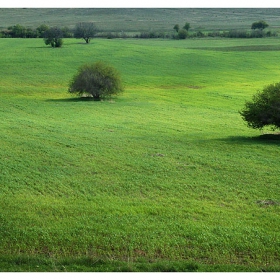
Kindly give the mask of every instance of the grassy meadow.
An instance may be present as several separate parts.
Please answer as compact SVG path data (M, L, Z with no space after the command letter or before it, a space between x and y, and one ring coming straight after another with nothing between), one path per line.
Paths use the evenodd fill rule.
M279 38L238 40L234 39L164 40L115 40L95 39L88 45L81 40L66 39L62 48L55 49L45 46L42 39L0 39L0 97L1 146L0 177L0 271L280 271L279 176L279 138L247 128L238 112L256 91L271 83L279 82L280 72ZM81 64L100 60L108 62L120 71L126 90L116 98L99 102L81 100L67 93L68 83Z

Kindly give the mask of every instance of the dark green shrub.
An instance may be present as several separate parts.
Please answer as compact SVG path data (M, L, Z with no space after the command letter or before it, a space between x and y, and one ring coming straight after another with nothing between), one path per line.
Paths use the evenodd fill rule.
M62 38L63 34L61 29L57 27L54 27L47 29L44 34L44 41L46 45L52 45L50 46L54 48L57 47L61 47L63 43L63 42Z
M37 36L40 38L44 38L45 33L49 28L50 27L45 24L41 24L40 26L36 28Z
M239 112L241 115L244 121L246 121L248 126L255 129L261 129L266 126L271 126L273 129L280 128L280 83L275 83L277 84L272 84L265 87L261 92L257 92L253 97L253 101L247 101L244 108Z
M25 38L26 36L26 29L25 27L18 24L17 24L13 26L9 26L8 29L10 32L11 37L16 38Z
M178 24L174 24L176 25L172 28L178 33L180 28Z
M71 93L75 93L81 96L85 95L94 98L94 100L99 100L121 92L123 88L119 72L114 68L102 62L97 62L92 64L86 64L80 67L77 74L73 78L70 83L68 91Z
M228 32L226 37L233 38L248 38L247 32L246 31L238 30L232 30Z
M187 31L190 29L190 23L186 22L183 28L184 29Z
M251 29L255 30L256 29L262 30L268 27L269 26L265 21L261 20L262 21L255 22L251 25Z
M198 31L195 35L197 37L204 37L205 36L203 32L202 31Z
M188 32L184 29L180 29L182 30L179 30L178 34L178 38L181 39L186 39L188 34Z
M260 38L265 37L265 33L261 30L255 30L251 32L251 38Z

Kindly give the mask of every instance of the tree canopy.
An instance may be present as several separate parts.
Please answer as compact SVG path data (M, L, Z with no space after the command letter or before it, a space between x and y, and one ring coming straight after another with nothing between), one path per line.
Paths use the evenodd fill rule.
M86 42L87 43L91 42L90 41L95 35L98 31L97 27L96 26L93 22L79 22L81 23L77 23L74 32L74 37L77 38L83 38Z
M178 38L181 39L186 39L188 35L188 34L187 30L184 29L180 29L182 30L179 30L178 34Z
M187 31L190 29L190 23L186 22L183 28L184 29Z
M46 45L51 45L51 47L61 47L63 43L62 39L63 35L62 30L60 28L56 27L52 27L48 29L47 29L44 34L44 40Z
M178 34L179 28L180 30L179 24L175 24L173 28Z
M251 29L256 30L254 29L258 29L262 30L268 27L269 26L265 21L261 20L262 21L255 22L252 24Z
M105 98L118 93L123 90L123 88L119 72L113 67L103 62L100 61L95 63L90 64L86 64L80 67L77 73L73 78L70 83L68 91L71 93L75 93L81 96L85 95L92 97L96 100L100 100L101 98Z
M275 84L271 84L265 87L261 92L257 92L253 97L252 101L247 101L244 108L240 112L241 115L244 121L246 121L248 126L255 129L261 129L266 126L271 126L273 129L280 128L280 82Z

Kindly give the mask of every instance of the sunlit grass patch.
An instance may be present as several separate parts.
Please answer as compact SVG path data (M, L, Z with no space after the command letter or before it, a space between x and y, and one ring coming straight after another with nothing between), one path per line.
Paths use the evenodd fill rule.
M117 271L122 270L141 271L242 271L279 270L279 204L270 202L279 202L279 180L278 139L247 128L237 112L256 90L278 79L279 56L277 51L265 52L222 52L211 50L192 49L188 47L240 46L240 40L206 40L178 41L96 40L90 45L73 44L74 40L67 40L59 52L43 46L42 40L0 40L1 77L0 87L1 161L1 183L0 246L2 270L30 271ZM122 74L126 90L116 98L97 102L76 98L67 93L69 81L81 64L98 60L110 61ZM247 45L253 45L256 41L250 40ZM270 39L262 43L272 44ZM263 76L264 67L268 74Z

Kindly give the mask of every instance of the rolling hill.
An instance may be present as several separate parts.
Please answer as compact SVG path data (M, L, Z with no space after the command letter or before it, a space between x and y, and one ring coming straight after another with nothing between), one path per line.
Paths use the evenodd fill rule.
M13 25L19 24L30 27L36 27L43 23L52 26L56 25L61 26L73 27L77 22L86 21L94 21L101 31L107 31L118 32L123 31L127 32L148 31L172 31L175 24L183 26L186 21L190 23L192 30L218 30L241 29L250 29L252 22L260 20L266 20L273 30L280 28L280 9L276 8L265 8L261 9L255 8L244 8L240 9L232 8L195 8L105 8L16 8L2 8L0 11L0 28L6 28Z

